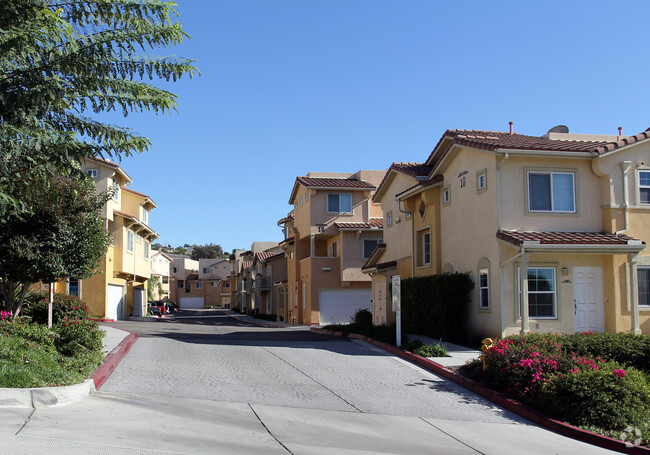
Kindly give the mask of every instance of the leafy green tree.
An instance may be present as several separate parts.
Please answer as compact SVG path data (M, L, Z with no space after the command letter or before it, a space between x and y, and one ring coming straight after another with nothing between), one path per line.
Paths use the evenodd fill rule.
M98 194L92 181L81 177L69 178L44 176L34 178L28 182L20 182L14 185L14 192L11 196L17 199L30 201L30 212L6 215L0 234L0 297L5 310L13 312L14 318L18 315L30 286L40 281L46 283L66 278L83 279L94 274L107 249L110 240L108 231L104 227L101 211L109 196L105 194Z
M154 78L174 82L184 75L192 76L197 71L190 60L173 57L153 57L148 53L153 49L178 45L187 36L177 20L176 3L160 0L1 0L0 5L0 219L9 211L29 210L26 201L15 199L14 184L53 171L66 174L81 159L87 157L121 157L147 150L151 145L149 140L124 127L107 124L87 116L93 113L121 111L125 117L129 112L152 111L163 114L177 109L175 94L145 82Z
M192 245L191 259L196 260L201 258L205 259L220 258L223 256L223 250L221 246L212 243L204 245Z

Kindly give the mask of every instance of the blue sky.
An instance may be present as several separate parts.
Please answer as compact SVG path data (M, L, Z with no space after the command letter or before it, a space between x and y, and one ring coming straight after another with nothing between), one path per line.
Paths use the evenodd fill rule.
M645 19L645 2L565 1L525 1L245 0L214 1L178 0L181 23L191 38L177 48L156 50L157 55L175 54L196 60L202 76L163 86L179 95L179 114L158 116L148 113L111 118L112 123L128 126L154 142L150 151L121 160L121 166L133 179L132 189L148 194L158 205L149 218L162 243L171 245L217 243L227 250L249 247L253 241L281 241L282 235L276 223L292 209L287 202L296 176L312 171L354 172L360 169L386 169L394 161L423 162L446 129L507 130L511 120L517 133L540 136L556 125L565 124L575 133L616 134L620 125L624 134L637 134L650 126L647 99L643 94L650 75L645 57L650 32Z

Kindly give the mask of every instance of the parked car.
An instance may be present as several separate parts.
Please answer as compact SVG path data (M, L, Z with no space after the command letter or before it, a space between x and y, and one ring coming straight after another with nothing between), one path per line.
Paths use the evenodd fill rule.
M161 301L156 301L152 302L148 302L148 304L147 309L150 314L158 316L165 314L167 312L165 303Z

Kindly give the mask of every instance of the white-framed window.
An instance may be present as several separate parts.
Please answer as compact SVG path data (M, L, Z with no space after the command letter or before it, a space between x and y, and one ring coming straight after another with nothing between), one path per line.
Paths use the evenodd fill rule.
M392 226L393 221L392 216L392 211L390 211L386 213L386 218L385 216L386 221L386 225L388 226Z
M145 206L141 206L142 217L141 219L143 223L148 224L148 215L149 213Z
M639 202L642 204L650 204L650 171L639 171Z
M417 232L417 266L427 266L431 264L431 233L430 229L425 229Z
M303 196L300 196L299 201L299 205L302 206L303 204Z
M129 230L128 229L127 236L127 252L131 252L131 254L134 250L134 235L133 231Z
M451 203L451 194L450 189L451 188L447 187L442 190L442 201L443 205L447 205Z
M529 317L539 319L553 319L557 317L556 271L554 267L528 267L528 297ZM518 291L518 303L519 317L521 317L521 268L518 266L518 283L517 287Z
M479 296L479 309L485 309L489 308L489 272L487 267L485 268L480 268L478 272Z
M119 197L120 189L119 182L115 179L113 179L112 182L113 194L112 196L114 201L119 201Z
M81 280L70 278L67 281L67 294L69 295L73 295L79 298L81 298Z
M351 194L339 194L331 193L327 195L327 213L352 213L352 199Z
M98 169L87 169L86 172L86 174L93 178L97 178L98 176Z
M136 241L139 245L140 244L143 242L143 237L139 234L137 234L136 237Z
M650 308L650 267L637 267L638 287L638 302L640 307Z
M363 257L364 259L368 259L374 250L381 241L382 240L374 239L364 239L363 242Z
M145 241L144 244L144 257L145 259L149 259L150 245L149 241Z
M550 172L528 171L528 188L529 210L532 212L553 212L576 213L575 196L575 178L573 172Z
M212 273L209 271L212 270L208 267L204 267L203 270L203 274L208 274Z
M201 282L196 282L196 289L202 289L203 287L203 283Z
M483 170L477 173L477 192L481 192L487 189L487 174L486 170Z
M304 198L305 202L308 201L309 201L309 192L308 189L305 193Z
M215 287L216 285L216 283L214 282L210 282L210 287Z

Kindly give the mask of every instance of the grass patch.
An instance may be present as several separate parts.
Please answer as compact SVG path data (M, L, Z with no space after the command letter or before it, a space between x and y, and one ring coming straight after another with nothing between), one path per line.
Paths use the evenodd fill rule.
M420 340L416 339L403 346L403 349L417 355L424 357L449 357L449 353L445 346L441 344L425 344Z

